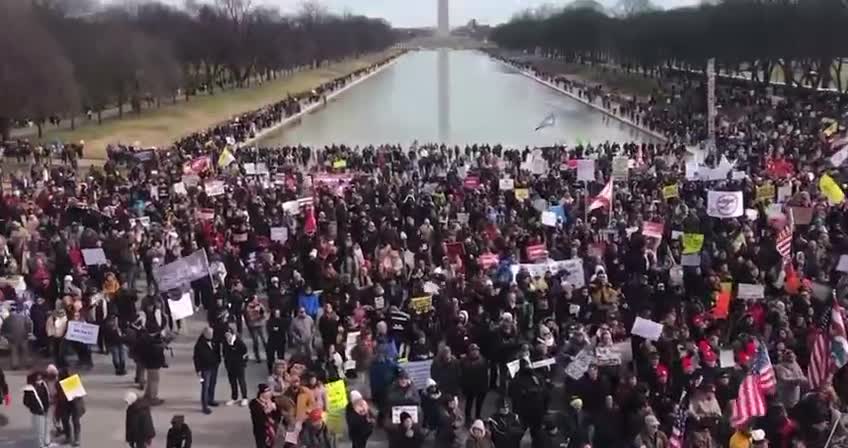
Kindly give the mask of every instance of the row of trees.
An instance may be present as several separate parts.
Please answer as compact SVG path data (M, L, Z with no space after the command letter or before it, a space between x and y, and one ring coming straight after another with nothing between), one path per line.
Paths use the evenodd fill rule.
M243 87L258 79L272 80L285 70L383 49L394 43L395 33L386 21L359 16L330 14L319 3L305 2L298 15L282 16L277 9L254 5L251 0L208 0L204 3L188 0L184 8L176 8L162 3L130 1L103 8L94 0L0 0L0 48L4 49L0 83L0 138L8 140L10 127L14 120L30 119L39 124L51 116L72 116L90 110L100 118L100 111L115 106L121 116L126 105L139 112L143 102L158 102L162 97L176 99L178 90L188 97L202 89L212 95L219 89Z
M538 48L547 54L562 57L573 62L591 63L613 61L630 69L651 73L659 68L676 66L704 70L707 58L716 58L717 68L730 72L750 73L755 82L771 83L773 71L778 71L790 86L834 87L844 92L847 88L841 76L842 68L843 44L848 38L848 3L841 0L726 0L721 3L663 11L648 7L649 3L630 0L634 7L619 8L627 13L614 17L609 16L601 9L585 5L587 1L549 14L530 13L522 14L492 31L491 39L502 47L533 51Z

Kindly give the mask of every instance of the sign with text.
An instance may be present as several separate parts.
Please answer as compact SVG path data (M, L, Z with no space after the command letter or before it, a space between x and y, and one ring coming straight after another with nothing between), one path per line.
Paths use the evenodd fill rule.
M77 342L88 345L92 345L97 344L97 340L99 332L99 326L85 322L73 320L68 322L67 331L65 337L66 340Z

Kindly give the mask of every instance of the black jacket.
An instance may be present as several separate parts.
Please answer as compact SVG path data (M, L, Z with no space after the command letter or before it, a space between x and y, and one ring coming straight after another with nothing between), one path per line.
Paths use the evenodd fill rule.
M525 431L524 427L516 414L512 412L506 415L495 414L487 420L487 425L491 434L492 440L496 448L519 448L521 444L521 440Z
M4 397L9 394L8 384L7 384L3 370L0 367L0 400Z
M220 364L221 358L218 345L214 341L205 339L202 334L198 339L194 347L194 351L193 358L195 369L198 372L215 368Z
M389 448L422 448L424 441L424 436L420 429L416 426L413 426L413 433L412 437L407 437L402 427L400 426L391 430L389 434Z
M192 444L192 434L188 425L182 424L181 426L170 428L167 434L166 448L191 448Z
M248 351L245 343L241 338L237 337L232 345L225 342L222 346L223 355L225 366L228 371L239 370L244 370L247 364Z
M131 444L136 443L144 443L153 439L156 435L150 410L149 403L143 399L140 399L126 408L126 421L125 425L126 435L126 442Z
M345 411L346 413L346 421L350 438L353 440L367 439L372 434L374 427L374 422L369 420L367 415L364 416L357 413L354 409L352 404L348 404Z
M23 390L23 403L33 415L46 415L50 405L49 399L49 395L46 384L42 382L38 384L25 386Z
M460 361L461 373L461 386L463 391L475 393L486 393L489 387L488 368L487 361L481 356L477 359L471 359L468 355Z

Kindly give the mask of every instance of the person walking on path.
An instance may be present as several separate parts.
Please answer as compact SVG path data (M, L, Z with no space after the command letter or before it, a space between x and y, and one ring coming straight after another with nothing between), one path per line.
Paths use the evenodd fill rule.
M211 327L206 327L197 341L194 347L193 359L195 370L200 380L201 390L201 400L202 412L207 415L212 413L211 408L219 405L214 399L218 370L221 360L220 349L213 339L213 331Z
M247 389L245 375L245 371L248 358L247 346L235 331L231 330L225 333L225 342L222 347L224 362L228 377L231 389L231 400L226 403L227 406L232 406L239 403L242 407L248 406ZM239 402L239 396L241 396L241 400Z
M48 413L49 409L49 394L47 386L40 371L27 376L27 384L23 389L23 404L30 412L32 416L33 431L35 441L34 448L40 448L55 447L56 445L51 443L50 436Z
M57 388L57 404L56 413L62 423L62 431L65 437L65 443L77 447L81 445L81 419L85 413L85 406L83 397L79 396L69 399L61 385L61 381L65 380L71 376L67 369L60 370L59 380L59 384Z
M130 448L149 448L156 435L150 409L150 403L144 399L140 399L134 391L130 391L125 394L124 400L127 405L125 420L126 441Z

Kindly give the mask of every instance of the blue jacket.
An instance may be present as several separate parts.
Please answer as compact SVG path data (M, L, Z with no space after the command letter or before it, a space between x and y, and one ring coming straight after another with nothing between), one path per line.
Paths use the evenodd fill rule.
M298 298L298 306L305 309L307 314L314 319L316 319L317 313L320 307L320 303L318 295L314 293L307 295L302 293Z
M387 358L379 359L379 358L372 363L369 374L371 390L378 394L385 392L394 381L399 368L396 362L392 359Z

